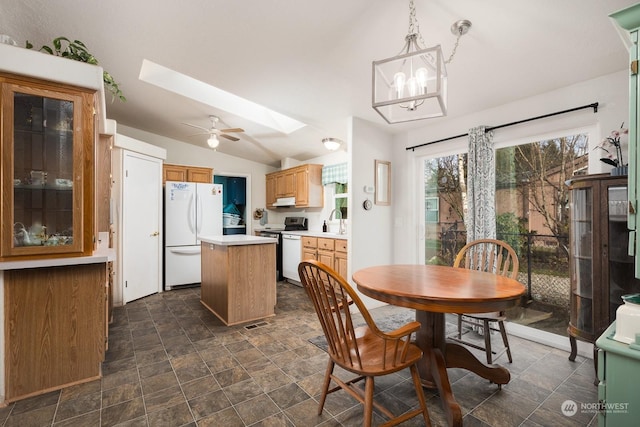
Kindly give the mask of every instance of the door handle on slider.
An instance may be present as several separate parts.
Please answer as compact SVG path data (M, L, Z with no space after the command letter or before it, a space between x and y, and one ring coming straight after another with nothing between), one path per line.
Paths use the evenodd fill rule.
M154 237L159 235L159 232L157 231L153 233L152 232L151 236Z

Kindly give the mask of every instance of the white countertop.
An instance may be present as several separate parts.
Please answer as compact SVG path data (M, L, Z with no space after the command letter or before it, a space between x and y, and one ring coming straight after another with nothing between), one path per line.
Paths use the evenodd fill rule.
M306 231L284 231L281 233L286 234L313 237L328 238L345 240L349 240L347 234L341 234L328 232L316 231L304 230Z
M106 248L104 249L100 249L94 252L93 255L76 257L53 258L30 260L20 260L0 262L0 271L5 270L11 270L39 268L89 264L104 263L115 260L115 249L111 248Z
M224 246L241 245L266 244L279 242L276 238L238 234L235 235L226 235L204 236L200 237L201 241L207 243Z

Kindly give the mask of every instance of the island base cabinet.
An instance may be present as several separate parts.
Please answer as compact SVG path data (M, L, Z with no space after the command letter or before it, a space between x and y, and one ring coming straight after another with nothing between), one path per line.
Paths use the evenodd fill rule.
M106 340L106 306L108 277L106 263L4 271L5 315L5 401L9 402L99 378L101 374L101 364L104 359Z
M229 326L261 319L275 315L276 293L276 251L275 244L228 245L217 245L203 242L201 258L202 266L201 297L202 304L215 314L224 324Z

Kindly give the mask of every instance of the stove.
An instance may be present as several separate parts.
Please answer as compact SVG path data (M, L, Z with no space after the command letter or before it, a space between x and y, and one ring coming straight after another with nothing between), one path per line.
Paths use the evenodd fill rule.
M285 217L284 225L276 224L267 224L264 229L257 232L256 234L260 236L279 239L276 245L276 265L277 281L281 281L284 280L282 265L282 231L303 231L308 230L308 222L306 217Z

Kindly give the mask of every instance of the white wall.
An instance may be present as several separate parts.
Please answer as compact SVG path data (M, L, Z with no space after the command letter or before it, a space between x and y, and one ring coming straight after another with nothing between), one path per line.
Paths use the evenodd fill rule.
M416 165L416 158L445 150L465 149L467 142L465 137L406 152L406 147L465 133L472 127L483 125L495 126L598 102L600 107L595 115L591 108L496 130L494 136L494 141L497 146L514 141L533 141L544 136L553 136L579 129L590 129L592 137L589 142L590 148L589 173L609 172L611 168L598 160L603 155L600 150L591 150L614 129L618 129L623 121L627 124L629 112L628 105L628 72L622 71L584 82L578 83L558 90L461 117L425 121L425 126L396 137L393 142L393 185L394 237L393 241L394 263L405 263L422 262L418 258L418 244L424 244L416 241L416 234L422 233L422 226L415 220L421 207L421 200L415 188L422 172ZM449 105L449 111L455 111L455 105ZM624 161L629 162L625 147Z
M393 160L393 138L369 122L355 117L351 122L350 139L350 163L351 171L349 211L350 215L349 238L349 269L348 278L352 276L353 272L366 267L393 263L393 233L392 222L394 206L397 202L396 193L392 190L391 197L391 206L373 205L372 209L367 211L362 207L362 203L368 198L373 201L373 194L367 194L363 191L365 186L373 186L375 173L374 163L375 159L391 161L392 181L404 174L401 168L396 169ZM378 301L362 296L367 307L371 308L385 304Z

